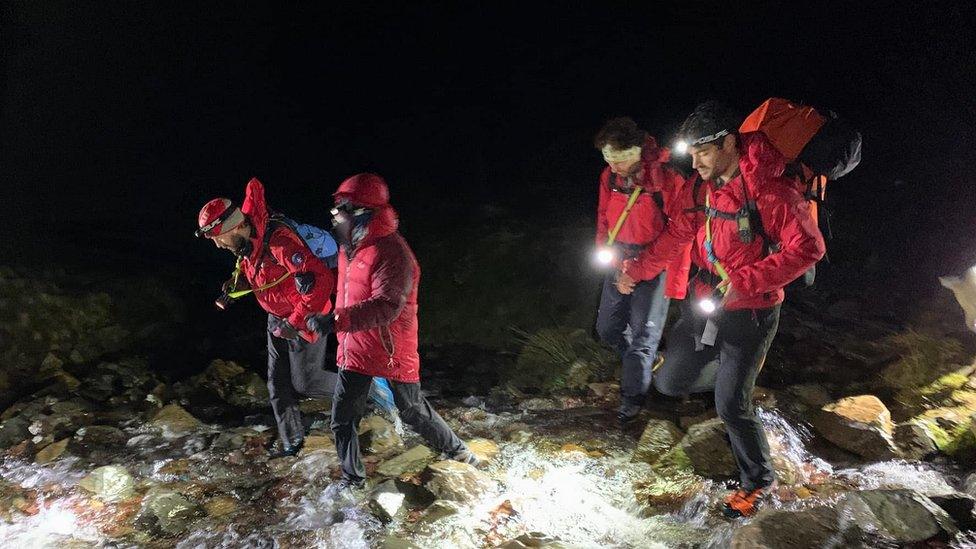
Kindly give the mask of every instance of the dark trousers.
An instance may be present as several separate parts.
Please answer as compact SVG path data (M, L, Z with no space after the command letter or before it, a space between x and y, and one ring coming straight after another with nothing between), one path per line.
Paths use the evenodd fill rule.
M778 327L780 306L757 310L719 311L714 318L718 328L715 344L695 350L706 321L692 310L694 300L690 298L682 302L680 317L669 333L668 345L663 366L657 371L654 382L657 389L666 395L677 396L714 390L716 410L726 426L732 451L740 470L742 489L749 490L768 486L774 479L767 440L751 399L756 379Z
M618 353L622 361L621 388L621 411L628 415L635 415L642 406L651 383L653 366L668 310L669 300L664 294L666 272L651 280L638 282L630 295L620 294L615 285L616 273L612 272L605 278L596 324L596 330L601 339Z
M327 337L321 337L314 343L309 343L303 339L287 340L275 336L271 333L280 321L269 315L268 332L268 385L270 401L277 425L280 439L284 445L295 445L304 438L304 429L299 408L299 399L303 397L323 398L332 396L336 383L336 373L325 370L327 346Z
M334 434L336 447L344 478L357 481L364 479L366 475L361 459L358 435L359 422L364 415L372 377L340 368L333 402L331 427ZM464 444L422 395L420 383L402 383L389 380L395 402L403 422L422 437L433 450L450 454L464 449Z

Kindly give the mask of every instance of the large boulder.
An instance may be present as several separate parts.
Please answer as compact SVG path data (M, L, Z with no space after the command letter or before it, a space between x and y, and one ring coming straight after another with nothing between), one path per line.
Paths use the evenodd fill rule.
M396 477L410 473L418 473L424 470L425 467L435 459L435 453L423 445L418 445L395 457L382 463L377 469L377 473L382 476L391 477Z
M813 417L813 426L826 439L839 447L871 460L885 460L897 457L898 451L892 439L893 426L889 409L874 395L860 395L845 398L822 407L820 412Z
M0 423L0 449L9 448L32 436L29 430L31 422L22 414L10 418Z
M388 480L375 487L367 497L368 506L374 515L384 523L390 522L405 512L404 503L407 495L398 490L395 480Z
M169 404L161 409L153 418L150 423L154 427L161 429L165 436L180 436L192 433L202 427L202 423L178 404Z
M71 439L65 438L48 445L35 454L35 462L42 465L49 463L57 459L63 455Z
M927 497L909 490L871 490L847 493L837 506L841 520L842 528L860 530L871 536L903 544L918 543L934 538L947 541L959 531L947 513Z
M105 502L117 502L128 498L134 495L136 484L134 479L124 467L116 465L107 465L94 470L79 482L79 487L91 493L99 499Z
M632 461L654 464L659 459L681 441L683 434L679 428L670 421L655 419L650 419L632 455Z
M470 465L452 460L447 460L431 463L424 472L424 483L426 488L438 498L464 503L471 503L495 488L495 483L483 472Z
M939 496L932 496L931 499L951 517L959 529L964 531L969 530L976 530L976 497L966 494L957 493Z
M136 521L137 526L152 533L168 536L174 536L184 532L192 521L204 514L204 508L178 492L160 487L156 487L149 490L143 500L142 508Z
M838 516L837 510L829 506L818 506L791 511L782 509L768 509L760 511L755 518L734 531L730 544L731 549L817 549L846 546L839 537Z
M492 440L481 438L466 440L465 443L470 451L476 455L478 459L484 462L490 462L497 456L500 451L499 446Z
M778 509L766 509L759 512L756 517L735 531L730 544L733 549L777 549L783 547L810 549L916 544L934 539L946 542L959 531L947 513L928 498L908 490L871 490L862 492L847 492L835 504L806 507L794 510Z
M696 474L707 477L726 477L731 476L737 471L737 465L727 442L725 426L721 419L716 418L692 425L678 446L687 458Z
M364 452L374 454L384 454L402 445L402 439L397 433L395 428L390 422L378 415L372 415L366 417L361 420L358 431L360 445Z
M922 460L939 450L930 429L926 425L916 422L905 422L895 426L893 435L893 439L902 457L912 460Z

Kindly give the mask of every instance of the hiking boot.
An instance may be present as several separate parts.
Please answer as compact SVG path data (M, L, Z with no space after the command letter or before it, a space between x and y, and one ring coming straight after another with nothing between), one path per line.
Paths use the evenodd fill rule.
M304 446L304 438L295 443L291 444L280 444L276 443L269 451L269 459L275 459L285 457L289 457L297 455Z
M743 490L736 490L727 496L722 507L722 513L727 518L733 519L753 516L765 502L774 489L773 485L749 491Z
M616 416L619 424L621 428L626 427L638 418L643 407L643 404L621 403L620 407Z
M463 449L450 453L445 453L441 455L441 459L448 459L471 465L477 467L482 463L475 453L466 447L461 448Z
M356 479L342 478L333 484L336 493L351 492L361 490L365 488L365 479Z

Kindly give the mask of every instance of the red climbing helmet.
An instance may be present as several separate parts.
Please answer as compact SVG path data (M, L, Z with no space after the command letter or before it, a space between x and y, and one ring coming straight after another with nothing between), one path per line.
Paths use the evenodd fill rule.
M198 216L198 230L194 233L198 237L212 238L223 234L239 226L245 220L243 212L227 198L215 198L204 205Z

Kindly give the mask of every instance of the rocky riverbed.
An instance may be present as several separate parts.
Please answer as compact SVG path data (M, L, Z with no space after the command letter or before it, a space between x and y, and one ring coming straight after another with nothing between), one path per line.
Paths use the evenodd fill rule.
M119 307L107 295L65 292L3 271L0 281L4 408L0 420L0 547L445 547L969 547L976 543L974 452L976 440L976 369L962 344L927 334L881 327L877 320L848 321L843 314L785 318L782 345L770 356L773 387L755 394L772 448L779 486L775 499L752 520L727 521L716 509L736 470L708 398L683 401L656 398L632 427L621 430L612 418L619 388L571 355L561 367L574 374L533 392L523 384L456 384L444 370L432 369L427 386L435 406L486 462L479 468L440 459L393 418L372 413L359 427L369 475L366 489L339 493L333 485L339 469L328 425L329 401L304 401L309 430L306 448L296 457L268 460L266 448L274 436L264 381L251 366L216 358L193 377L166 377L143 354L149 332L140 323L118 320ZM848 371L823 379L779 380L788 366L811 358L818 365L827 357L860 365L860 376ZM856 341L824 350L822 342ZM821 344L815 355L795 351Z

